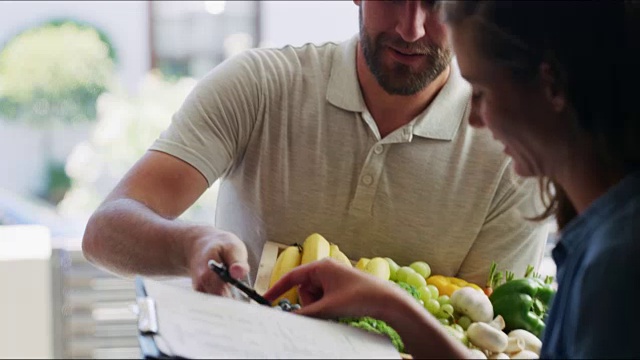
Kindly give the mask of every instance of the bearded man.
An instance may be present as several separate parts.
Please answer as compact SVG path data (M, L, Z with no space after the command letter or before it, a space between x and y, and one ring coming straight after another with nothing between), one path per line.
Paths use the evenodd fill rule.
M206 267L210 258L227 265L233 277L254 279L265 240L288 244L301 243L310 233L320 233L352 259L377 256L390 257L402 266L418 260L429 262L432 272L484 284L492 260L521 276L528 265L539 265L547 236L547 227L523 219L523 215L536 215L537 186L514 176L509 158L487 132L467 126L472 98L470 86L461 77L448 44L448 36L433 1L353 1L359 7L360 33L346 42L275 49L251 49L223 62L201 80L176 113L172 122L99 207L89 221L83 241L84 254L94 263L125 276L134 274L190 276L195 290L228 296L231 289ZM215 217L210 224L192 224L178 219L217 179L221 179Z

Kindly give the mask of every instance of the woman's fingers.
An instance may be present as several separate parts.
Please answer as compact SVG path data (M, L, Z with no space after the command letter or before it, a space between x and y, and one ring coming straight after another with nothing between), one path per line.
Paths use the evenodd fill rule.
M301 285L308 285L311 281L310 274L315 264L309 264L300 266L294 269L285 275L268 290L264 293L263 297L269 301L273 301L293 287Z
M298 291L298 295L302 306L313 303L321 299L324 294L324 290L322 287L316 286L312 284L304 284L299 286Z
M326 304L324 300L320 300L301 307L301 308L295 311L296 314L302 315L319 318L334 318L328 313L331 307Z

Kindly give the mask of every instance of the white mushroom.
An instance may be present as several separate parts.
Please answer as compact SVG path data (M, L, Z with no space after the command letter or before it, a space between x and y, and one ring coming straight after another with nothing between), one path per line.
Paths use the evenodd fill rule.
M500 315L498 315L488 324L499 330L503 330L505 328L506 324L503 317Z
M535 353L531 351L527 350L523 350L519 352L514 354L510 354L510 359L539 359L539 356Z
M503 332L493 327L486 323L476 322L471 324L467 330L467 337L472 344L482 349L495 353L499 353L504 352L508 344L508 336Z
M506 353L516 353L521 351L525 349L525 343L523 339L519 337L515 337L509 336L508 338L508 342L507 346L505 350Z
M486 354L482 351L478 349L469 349L470 353L470 357L473 359L487 359L487 358Z
M533 352L539 356L541 351L542 343L540 339L530 332L523 329L516 329L509 332L508 336L511 338L516 338L521 339L524 343L524 350L528 350Z
M510 358L507 354L503 353L493 353L488 356L488 359L510 359Z
M482 291L469 287L462 287L451 294L450 302L456 311L469 317L473 322L490 322L493 318L493 306L489 299Z

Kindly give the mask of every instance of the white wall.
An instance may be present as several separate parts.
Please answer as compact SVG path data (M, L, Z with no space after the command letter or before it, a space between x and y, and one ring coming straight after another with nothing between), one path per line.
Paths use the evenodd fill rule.
M302 45L309 42L316 43L322 43L328 41L341 41L349 38L358 32L358 8L351 0L327 1L317 1L300 0L296 1L262 1L263 14L261 31L263 40L261 46L280 47L287 45Z
M53 160L64 162L76 144L87 139L95 123L85 123L70 125L61 124L54 127L46 140L47 131L24 124L10 122L0 119L0 188L24 195L39 193L44 190L46 171L46 161L48 155Z
M120 77L127 89L134 92L150 65L148 3L144 1L0 1L0 46L21 31L51 19L60 18L72 18L92 24L107 34L117 51ZM351 0L329 1L317 1L299 0L295 1L263 1L261 5L263 10L262 28L263 46L303 45L308 42L321 43L327 41L340 41L348 39L358 32L358 8ZM39 191L42 185L43 167L41 132L10 124L3 124L0 118L0 186L19 193L31 193ZM86 129L77 134L68 131L56 133L54 157L63 160Z
M116 51L117 58L117 68L120 80L129 91L134 93L151 64L150 55L148 5L147 1L0 1L0 47L21 31L53 19L69 18L90 24L104 32L109 38ZM45 163L42 154L42 131L34 130L24 126L6 123L0 118L0 187L19 193L27 194L40 191L43 185L44 167ZM57 129L54 133L55 140L51 152L54 158L64 160L75 144L88 136L89 127L82 125L73 128Z
M0 358L53 358L53 317L51 283L52 276L50 259L51 255L51 243L49 229L39 226L0 226L0 287L1 291L0 302Z
M118 69L126 86L133 90L150 65L148 6L147 1L0 1L0 46L23 30L52 19L61 18L69 18L88 23L102 30L110 39L116 50L119 60Z

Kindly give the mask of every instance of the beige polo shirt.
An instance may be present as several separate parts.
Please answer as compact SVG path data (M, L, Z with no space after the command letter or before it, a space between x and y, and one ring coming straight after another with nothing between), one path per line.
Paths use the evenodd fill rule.
M493 140L487 130L475 130L467 125L470 102L470 88L454 65L447 83L425 111L408 124L381 139L376 125L366 108L356 75L355 59L357 36L345 42L276 49L252 49L220 64L199 83L174 116L170 126L151 147L182 159L200 171L210 184L221 177L215 226L234 233L246 242L254 280L264 241L270 240L288 244L299 243L315 231L337 244L351 258L389 256L403 266L419 259L428 262L434 274L453 275L484 284L492 260L521 276L528 263L537 266L541 258L547 233L546 229L523 219L522 211L531 215L537 186L533 181L521 187L500 144Z

